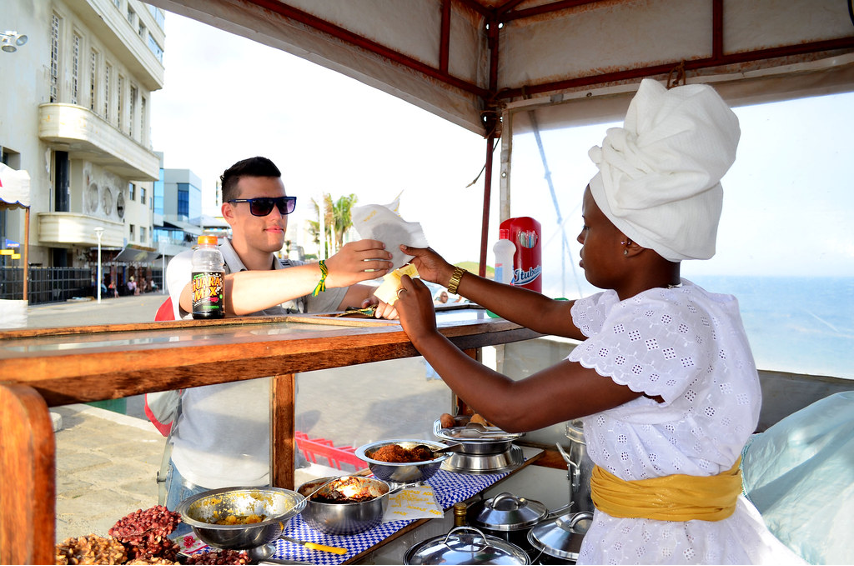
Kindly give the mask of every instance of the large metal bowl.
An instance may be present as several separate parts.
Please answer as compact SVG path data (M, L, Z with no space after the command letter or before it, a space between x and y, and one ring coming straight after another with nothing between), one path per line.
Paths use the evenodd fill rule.
M371 491L377 493L377 497L366 501L346 502L325 502L309 498L306 502L306 506L301 515L304 522L313 529L327 534L342 535L350 535L360 533L371 529L380 524L388 504L388 499L391 492L390 486L385 482L374 478L360 477L355 477L363 486L367 486ZM297 493L307 497L324 484L336 476L313 479L304 483L297 488Z
M432 460L420 462L393 463L372 459L372 454L382 447L393 444L397 444L406 449L410 449L417 445L422 444L435 449L443 448L448 446L440 442L412 439L392 439L372 443L359 447L355 453L358 458L368 463L368 467L377 478L389 482L408 484L425 481L432 477L449 455L443 454Z
M212 490L190 497L181 502L176 511L180 514L184 522L191 526L197 537L208 545L224 549L241 550L249 550L268 544L278 538L291 518L303 511L306 505L305 497L293 491L281 488L269 487L238 487ZM231 515L245 517L254 514L266 517L262 522L248 524L218 525L214 523Z

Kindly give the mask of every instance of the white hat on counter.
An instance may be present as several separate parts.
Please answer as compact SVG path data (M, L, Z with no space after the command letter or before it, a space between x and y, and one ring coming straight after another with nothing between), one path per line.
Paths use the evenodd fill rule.
M717 228L721 213L723 192L720 181L735 160L740 131L737 117L712 87L700 84L680 86L670 89L651 79L644 79L630 105L622 128L609 128L601 146L592 147L588 154L600 171L590 182L591 195L602 211L620 231L643 247L653 250L666 259L674 262L686 259L708 259L714 255Z

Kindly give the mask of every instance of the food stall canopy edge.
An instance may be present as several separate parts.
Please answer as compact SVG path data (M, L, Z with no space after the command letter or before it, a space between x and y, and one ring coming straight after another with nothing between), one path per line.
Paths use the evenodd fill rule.
M536 127L542 130L621 119L642 77L674 82L711 82L731 105L757 104L854 90L854 13L848 0L789 0L784 4L770 0L501 0L410 0L406 2L318 0L151 0L151 4L297 56L336 71L406 101L486 138L480 265L486 267L492 160L497 138L519 133L532 130L529 112L535 112ZM509 177L502 168L500 222L509 215Z

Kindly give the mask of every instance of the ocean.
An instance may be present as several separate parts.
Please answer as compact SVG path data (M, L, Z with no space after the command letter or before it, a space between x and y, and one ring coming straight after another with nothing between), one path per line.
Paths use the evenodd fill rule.
M683 276L711 292L730 294L738 299L742 318L758 369L854 379L854 277L769 277L747 276L704 276L683 274ZM584 297L598 291L583 280L581 289ZM568 289L575 289L575 282L567 281L567 297L578 295Z
M739 276L697 276L690 280L710 291L734 295L738 300L743 321L758 369L762 369L854 379L854 277L761 277Z

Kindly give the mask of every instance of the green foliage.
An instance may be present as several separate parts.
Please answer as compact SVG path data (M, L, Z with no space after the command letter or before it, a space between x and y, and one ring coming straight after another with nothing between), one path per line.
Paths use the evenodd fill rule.
M457 267L461 267L474 274L479 274L479 262L469 261L465 261L463 262L459 262L454 265ZM494 268L487 265L485 275L488 278L494 278Z

